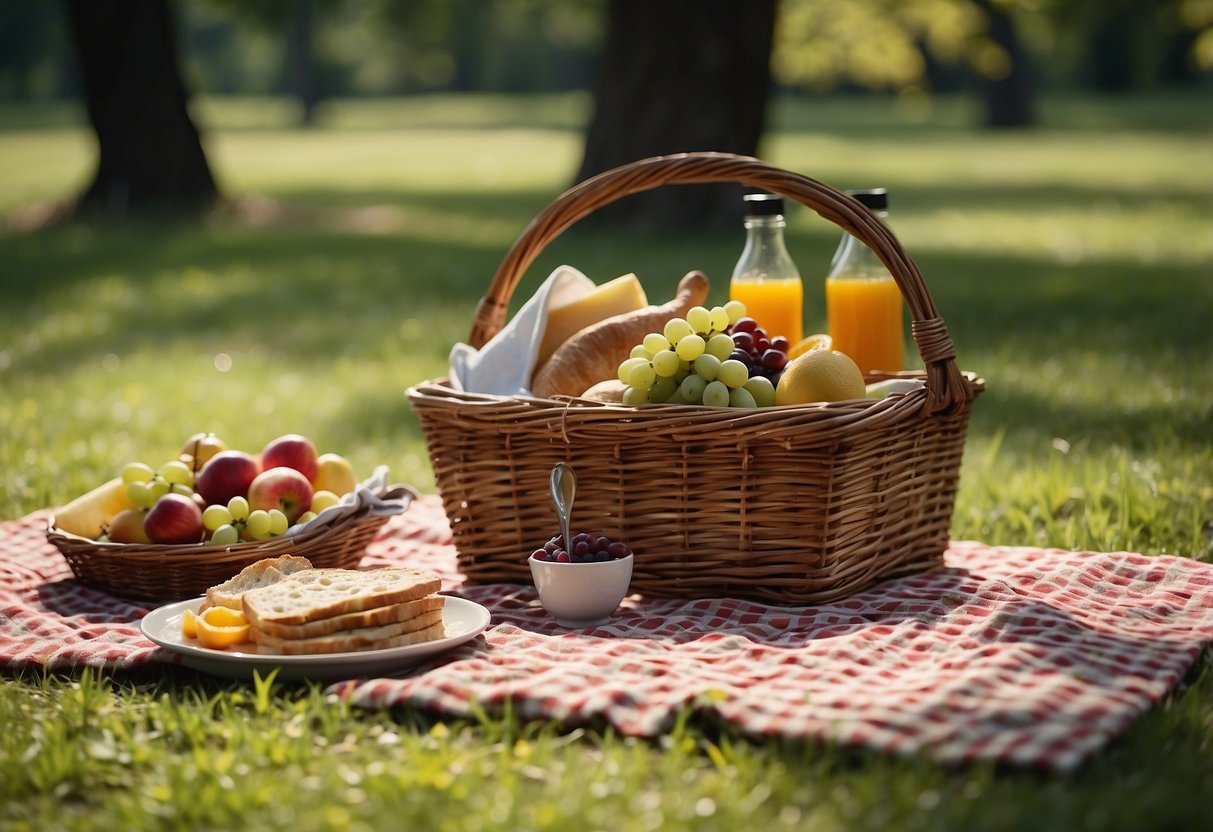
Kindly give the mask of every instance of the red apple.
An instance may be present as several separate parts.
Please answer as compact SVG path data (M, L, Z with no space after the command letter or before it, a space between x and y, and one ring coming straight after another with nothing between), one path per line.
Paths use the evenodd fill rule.
M123 510L113 517L108 526L108 536L111 541L119 543L130 543L147 544L152 542L144 530L144 521L148 511L141 509L132 508Z
M160 498L147 513L143 525L145 533L152 542L166 544L199 543L203 532L202 513L190 497L174 493L169 493Z
M233 496L245 496L253 480L260 471L257 461L250 455L238 450L226 450L218 453L207 462L198 474L195 485L196 492L202 496L207 505L219 504L224 506Z
M248 499L251 510L279 508L285 515L292 524L301 514L310 508L313 494L313 487L304 474L293 468L284 466L269 468L256 476L248 490Z
M261 457L261 467L263 471L278 467L288 467L302 473L309 483L315 478L318 468L318 458L316 446L306 437L296 434L288 434L274 439L263 449Z

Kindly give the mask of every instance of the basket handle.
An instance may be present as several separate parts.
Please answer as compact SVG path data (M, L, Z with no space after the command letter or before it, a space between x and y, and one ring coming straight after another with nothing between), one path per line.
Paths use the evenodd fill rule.
M468 344L479 349L504 326L511 296L526 271L545 247L574 223L620 198L666 185L730 182L763 189L796 201L866 244L890 270L911 313L913 339L927 371L927 410L931 413L948 410L971 399L973 395L956 365L954 345L921 274L887 225L856 199L822 182L776 167L755 158L724 153L696 152L647 158L595 175L564 192L528 224L499 266L485 295L478 304Z

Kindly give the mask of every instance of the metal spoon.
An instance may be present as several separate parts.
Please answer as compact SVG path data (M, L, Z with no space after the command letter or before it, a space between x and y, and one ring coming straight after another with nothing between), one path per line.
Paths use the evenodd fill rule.
M576 489L576 477L571 467L564 463L557 463L551 472L550 481L551 496L561 527L565 549L569 550L571 545L570 524L570 517Z

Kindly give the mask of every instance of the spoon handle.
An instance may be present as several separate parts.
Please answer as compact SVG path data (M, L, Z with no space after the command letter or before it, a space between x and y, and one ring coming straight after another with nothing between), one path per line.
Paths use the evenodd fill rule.
M569 551L571 546L570 521L573 501L575 494L576 479L572 469L566 463L557 463L551 472L550 481L551 496L560 524L563 537L564 548Z

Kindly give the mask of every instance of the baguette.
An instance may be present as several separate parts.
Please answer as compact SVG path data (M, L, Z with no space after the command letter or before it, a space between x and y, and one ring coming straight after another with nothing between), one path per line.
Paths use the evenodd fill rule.
M445 637L445 629L441 610L435 610L393 625L347 631L303 639L280 639L254 631L254 638L262 652L286 655L305 655L374 650L420 643Z
M216 606L222 606L237 610L243 609L241 599L244 593L260 587L268 586L283 580L289 575L302 570L311 569L313 564L305 558L291 555L285 555L275 558L265 558L246 567L235 576L222 583L208 589L206 593L206 600L201 609Z
M641 343L648 333L661 331L670 319L684 316L689 309L706 302L710 282L702 271L693 271L686 274L680 282L675 297L667 303L613 316L585 328L565 341L533 375L531 388L534 395L543 398L559 395L577 396L600 382L614 377L620 364L629 357L632 348Z
M418 616L444 609L445 596L431 595L421 599L323 618L305 624L293 625L281 624L270 621L261 621L254 632L277 639L306 639L351 630L356 630L405 622Z
M436 592L442 586L439 577L432 572L406 567L387 567L368 571L340 569L315 569L299 571L277 583L246 592L242 597L242 608L247 621L255 629L263 629L266 624L299 625L330 617L419 599Z

